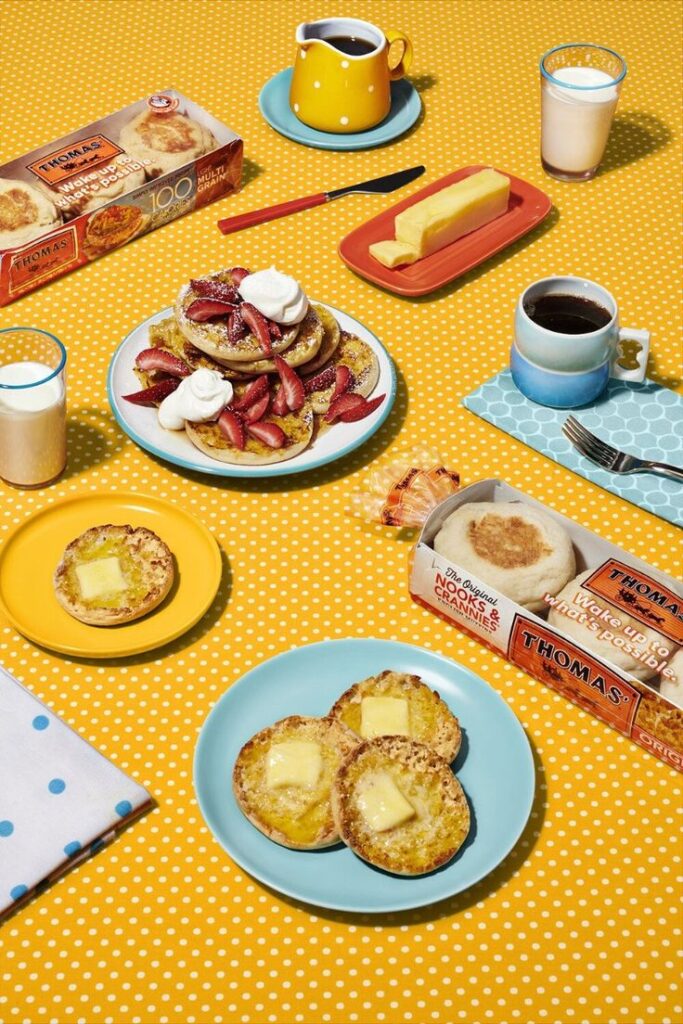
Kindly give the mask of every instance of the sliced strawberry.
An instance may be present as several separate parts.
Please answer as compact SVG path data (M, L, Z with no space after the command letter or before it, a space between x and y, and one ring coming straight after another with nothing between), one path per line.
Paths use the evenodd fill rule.
M294 369L289 366L281 356L277 355L274 358L275 365L282 384L289 410L293 412L297 411L303 407L305 400L305 392L303 382Z
M361 407L367 402L362 396L352 393L346 393L339 397L331 404L324 418L326 422L331 423L340 417L342 413Z
M246 333L246 326L242 317L239 306L230 314L228 322L228 334L230 342L234 344L238 342Z
M149 371L159 370L180 378L188 376L192 373L192 369L182 360L170 351L162 348L148 348L139 353L135 361L137 367L142 370Z
M287 404L287 396L284 386L280 385L280 386L275 393L272 403L272 413L279 416L286 416L290 410Z
M267 413L270 402L270 396L268 392L263 397L249 407L243 414L244 420L248 423L254 423L259 421Z
M227 283L212 279L194 279L190 281L191 290L199 297L211 298L221 300L236 305L239 303L240 299L239 295L235 287Z
M265 356L268 357L272 356L272 347L269 329L267 320L259 310L251 303L245 302L240 306L240 311L243 319L247 326L257 338Z
M323 370L315 376L304 381L304 389L307 394L317 391L326 390L335 383L336 378L335 373L335 368L330 366Z
M207 298L198 298L191 302L185 311L187 318L194 322L203 323L215 318L226 317L236 308L235 304L227 302L221 299Z
M383 394L371 400L363 399L363 405L346 410L339 414L339 419L344 422L352 422L360 420L366 417L376 410L382 403L386 396Z
M244 449L246 442L245 426L241 418L231 408L226 408L220 415L217 422L219 427L229 442L235 447L240 450Z
M234 286L238 289L241 282L245 277L250 275L251 271L241 267L233 267L228 273Z
M271 448L276 449L282 448L286 441L286 436L283 430L277 425L271 422L265 422L260 422L247 424L248 432Z
M264 374L253 381L247 386L240 398L234 400L231 404L233 409L237 411L243 411L251 406L269 392L269 381L268 376Z
M333 402L343 394L349 390L353 381L353 376L349 368L342 364L336 367L335 376L335 388L331 397L331 402Z
M282 339L282 331L278 323L268 318L268 327L271 338L278 339Z
M147 405L151 406L160 404L163 399L176 390L180 383L179 379L174 377L163 380L158 383L138 392L123 396L126 401L139 405Z

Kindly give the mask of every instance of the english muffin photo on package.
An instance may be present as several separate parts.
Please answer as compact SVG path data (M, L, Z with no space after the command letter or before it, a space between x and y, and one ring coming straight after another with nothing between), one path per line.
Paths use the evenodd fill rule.
M485 480L470 486L444 500L427 519L414 552L409 591L415 600L504 653L507 659L630 738L668 764L683 772L683 596L678 582L499 480Z
M242 168L242 141L236 134L195 103L171 88L151 95L48 144L0 166L0 305L5 305L40 286L180 216L240 189Z

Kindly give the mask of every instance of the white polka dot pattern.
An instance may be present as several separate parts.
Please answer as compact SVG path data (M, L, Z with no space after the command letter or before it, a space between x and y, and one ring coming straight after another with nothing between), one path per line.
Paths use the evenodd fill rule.
M230 4L46 3L26 0L5 10L2 156L8 159L159 88L176 85L245 138L244 192L165 227L0 311L1 325L34 324L55 332L69 349L70 459L67 475L47 492L0 491L0 539L37 509L73 493L134 489L174 500L208 524L229 557L230 570L215 606L187 638L139 660L94 665L60 658L31 646L0 621L0 660L66 721L157 797L159 808L39 898L0 930L0 1017L3 1021L258 1024L581 1022L671 1024L682 1017L678 950L681 776L410 600L407 589L408 539L345 517L344 509L364 467L387 447L432 442L467 482L496 474L673 575L680 574L675 530L516 442L465 410L459 400L506 364L515 299L529 282L551 273L577 273L603 283L619 300L623 320L652 330L651 377L671 385L679 378L678 205L680 6L673 0L585 0L573 4L536 1L356 0L352 14L410 35L424 115L414 130L388 147L344 153L305 149L271 131L258 114L257 95L264 82L294 61L296 23L331 13L321 0L304 7L291 0ZM209 708L226 687L260 660L299 644L345 635L398 638L439 650L478 672L506 698L534 741L539 787L530 824L511 856L487 879L444 905L382 920L311 911L263 889L229 862L205 828L192 793L192 756L197 733ZM129 329L166 304L189 275L223 265L270 266L297 274L310 293L350 312L382 337L402 372L398 400L387 424L361 451L310 476L249 484L181 475L141 453L118 431L107 408L103 383L112 351ZM428 180L484 160L547 189L555 210L536 232L437 294L410 303L374 288L343 267L334 251L342 235L398 198L353 197L223 238L214 227L219 218L424 163ZM538 57L553 44L572 38L603 42L623 52L630 66L603 172L585 186L552 182L540 168Z

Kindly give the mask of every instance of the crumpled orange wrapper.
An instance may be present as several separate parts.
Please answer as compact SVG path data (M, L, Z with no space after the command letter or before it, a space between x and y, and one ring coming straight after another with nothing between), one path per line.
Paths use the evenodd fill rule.
M373 467L359 490L352 494L347 512L368 522L399 528L412 528L421 527L435 507L459 489L459 473L445 468L438 452L428 447L415 447L403 453L390 456L386 461Z

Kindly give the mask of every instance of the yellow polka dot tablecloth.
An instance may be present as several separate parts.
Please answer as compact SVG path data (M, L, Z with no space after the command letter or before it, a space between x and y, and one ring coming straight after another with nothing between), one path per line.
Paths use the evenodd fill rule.
M681 775L409 599L407 585L409 538L347 517L348 498L379 454L417 443L433 444L466 483L496 475L672 575L680 575L680 532L567 471L464 410L461 398L506 365L515 300L527 283L551 273L576 273L603 283L619 300L623 322L652 330L651 378L675 389L680 381L680 102L681 6L674 0L432 0L326 5L318 0L237 3L27 0L4 4L0 159L8 160L161 88L173 86L212 113L246 140L243 191L172 223L0 310L0 326L36 325L56 334L68 347L69 461L65 476L46 490L19 491L0 484L1 538L36 511L72 495L132 490L170 500L201 519L217 538L229 564L217 599L196 628L164 649L125 660L92 663L40 650L0 620L0 662L93 745L153 794L157 808L11 918L0 931L0 1021L5 1022L225 1022L229 1024L348 1022L562 1022L681 1022ZM536 760L537 792L529 824L509 858L473 888L433 907L381 917L318 911L263 888L229 860L203 822L192 788L192 758L200 726L219 696L249 669L282 650L340 636L394 638L446 654L479 674L504 697L527 731ZM236 264L294 272L309 294L348 312L380 336L397 363L400 391L391 416L369 443L342 460L308 474L261 481L226 480L177 471L140 451L116 426L106 401L105 374L114 349L133 327L171 302L180 284L202 272ZM486 162L526 179L551 195L553 212L534 232L451 285L419 300L400 299L355 276L338 260L336 245L347 232L397 199L359 195L223 238L214 223L224 217L419 164L427 166L426 183L464 165ZM305 148L278 135L261 119L256 98L264 82L292 63L297 22L343 13L407 32L415 49L412 77L424 107L420 121L408 134L376 150L338 153ZM578 40L606 43L625 55L629 68L603 167L590 184L565 184L546 177L540 167L538 57L553 44Z

